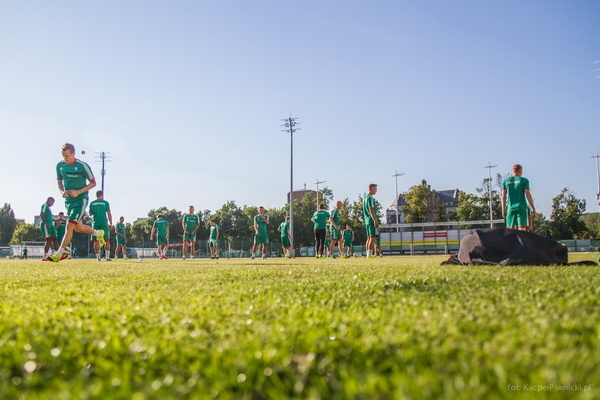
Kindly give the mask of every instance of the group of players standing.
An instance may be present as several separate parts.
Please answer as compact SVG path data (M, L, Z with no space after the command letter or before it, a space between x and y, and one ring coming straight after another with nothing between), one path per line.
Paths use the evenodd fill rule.
M89 165L75 157L75 146L66 142L61 149L63 160L56 165L57 184L62 197L65 201L66 215L61 212L55 221L50 209L56 201L50 196L42 206L40 215L42 234L46 242L44 252L43 261L59 262L70 255L70 245L74 232L91 235L97 260L101 260L101 248L105 246L105 260L110 262L110 233L112 228L116 236L117 247L115 251L116 258L121 250L122 258L127 258L124 217L119 217L119 223L113 226L110 205L103 197L103 191L96 191L96 199L89 204L89 213L92 217L92 226L83 224L82 219L88 207L88 192L97 185ZM342 203L338 201L335 208L329 213L323 209L322 204L312 217L314 223L317 257L324 257L326 230L328 225L330 243L328 247L331 255L337 242L340 255L348 256L352 247L353 233L348 224L343 231L340 222L340 210ZM363 201L363 207L367 237L367 257L374 256L379 223L375 210L373 196L377 190L377 185L371 184L368 192ZM200 226L199 216L194 214L194 207L190 205L189 212L183 216L182 225L184 231L183 244L183 260L189 249L190 259L195 255L196 232ZM251 258L255 258L258 248L262 246L262 257L265 258L268 241L267 227L270 218L265 214L265 209L261 206L253 222L255 232ZM156 255L161 259L167 258L169 225L162 215L158 215L151 232L151 241L156 235L157 251ZM278 227L281 237L284 256L291 257L292 243L293 239L290 230L290 216ZM212 258L219 258L218 244L219 228L215 221L211 220L209 245Z

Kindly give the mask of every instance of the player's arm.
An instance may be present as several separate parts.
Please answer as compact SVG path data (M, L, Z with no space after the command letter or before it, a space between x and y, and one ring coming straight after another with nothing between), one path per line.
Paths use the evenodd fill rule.
M502 188L501 195L501 201L502 217L505 218L506 218L506 189L504 188Z
M375 209L373 207L369 207L369 212L371 216L371 217L374 222L375 227L377 227L379 226L379 222L377 218L375 213Z
M107 214L109 223L109 227L113 226L112 219L112 214L110 210L107 210Z
M267 225L271 223L270 222L268 216L267 217L266 215L261 217L263 220Z
M96 186L96 182L94 178L92 178L86 186L80 189L76 189L70 190L63 192L63 197L67 197L68 196L72 197L76 197L86 192L87 192ZM67 193L67 196L65 196L65 193Z
M532 216L536 216L536 212L532 196L529 189L525 189L525 194L530 206L531 206L532 212Z
M151 231L150 240L152 240L154 236L156 230L155 226L153 226Z
M166 228L167 239L169 238L170 234L170 228L168 225Z

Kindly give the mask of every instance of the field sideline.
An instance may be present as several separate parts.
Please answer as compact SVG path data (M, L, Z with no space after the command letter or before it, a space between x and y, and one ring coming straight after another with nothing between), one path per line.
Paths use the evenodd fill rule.
M445 256L404 256L373 259L247 259L145 260L116 260L110 263L87 259L67 260L57 264L35 260L0 260L0 397L10 399L203 399L207 398L276 399L286 398L389 399L600 398L600 268L579 266L527 267L440 266ZM596 260L598 254L574 254L569 261Z

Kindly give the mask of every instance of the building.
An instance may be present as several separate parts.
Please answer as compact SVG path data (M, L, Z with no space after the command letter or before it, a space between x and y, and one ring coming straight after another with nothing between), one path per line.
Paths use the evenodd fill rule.
M435 222L439 220L438 212L438 208L441 203L444 211L444 216L448 217L456 211L458 204L458 199L459 189L440 190L442 191L431 190L431 186L424 180L422 184L427 186L429 193L428 202L429 215L426 222ZM386 211L386 220L388 224L392 224L396 223L396 209L398 209L398 215L399 223L406 223L404 211L403 213L403 208L407 203L404 197L404 194L399 194L395 200Z
M311 195L312 198L317 199L317 192L313 190L310 190L306 189L306 184L304 188L305 189L298 190L294 190L293 195L293 199L298 202L302 201L302 200L305 196L307 193ZM290 199L290 194L288 191L287 198L287 202L289 205Z

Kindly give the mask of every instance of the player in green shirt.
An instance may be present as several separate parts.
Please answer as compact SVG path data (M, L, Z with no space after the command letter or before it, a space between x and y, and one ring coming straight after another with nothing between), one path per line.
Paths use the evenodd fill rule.
M217 225L215 220L210 220L210 225L209 246L211 254L211 259L218 259L219 257L218 241L220 234L219 230L219 226Z
M251 259L254 259L257 250L259 245L262 245L262 258L265 259L266 258L266 254L268 242L268 234L267 225L270 223L268 215L265 214L265 210L263 206L260 206L258 214L253 218L253 224L255 232L253 246L251 252Z
M110 256L110 231L112 228L112 216L109 203L104 199L102 190L98 190L96 193L96 199L91 202L89 208L89 213L92 217L92 225L93 229L104 232L105 248L105 261L111 261ZM101 261L101 255L99 241L97 236L92 236L92 241L94 244L94 250L97 260Z
M316 257L319 258L323 257L325 247L326 231L327 221L329 220L330 216L329 212L325 211L323 204L319 204L319 209L315 211L311 219L314 225L314 234L316 245Z
M379 221L376 213L374 196L377 191L377 184L370 184L368 193L363 197L363 213L367 239L366 244L367 257L370 258L375 257L375 243L377 235L377 229L379 225Z
M505 180L502 185L502 193L501 197L502 205L502 214L505 219L505 224L508 229L528 230L532 228L529 216L529 209L527 202L531 208L531 216L534 217L536 213L532 196L529 189L529 182L527 178L522 177L522 166L516 163L513 167L513 175Z
M344 229L343 234L343 242L344 250L346 257L350 257L352 254L352 248L354 237L354 233L349 224L346 224L346 229Z
M290 229L290 222L291 218L288 216L286 216L285 221L281 223L277 230L281 233L282 250L285 258L289 258L291 255L291 251L292 245L291 243L292 237Z
M54 222L57 235L57 239L58 243L62 243L62 241L66 232L66 228L67 222L65 218L64 212L60 211L58 217ZM70 250L71 242L65 247L65 251L62 258L70 258L71 248Z
M45 203L41 206L40 217L41 220L40 225L42 236L45 240L44 253L42 261L47 261L49 257L52 253L58 249L58 245L56 231L53 218L52 212L50 207L54 206L55 199L52 197L48 197Z
M121 216L118 223L114 226L114 230L116 239L117 246L115 252L115 258L119 258L118 257L119 250L121 250L122 258L124 259L128 259L126 251L126 226L124 222L124 218L125 217Z
M196 233L200 226L200 219L198 215L195 215L195 210L194 206L189 205L189 213L184 215L182 220L183 236L183 250L182 259L186 259L187 249L188 245L190 249L190 259L194 259L196 239Z
M166 252L168 248L168 239L170 230L168 221L164 219L164 215L159 214L156 221L154 222L151 233L150 240L153 240L155 234L156 234L157 252L157 256L161 259L168 259Z
M68 220L65 235L57 252L50 256L49 260L56 262L60 261L67 248L71 241L74 232L97 236L100 247L104 246L104 232L100 230L95 230L81 222L88 203L88 191L96 186L95 178L88 164L75 158L75 147L71 143L66 143L61 147L63 160L58 163L56 167L57 183L62 196L65 200L65 204Z
M330 236L329 253L332 258L336 258L334 253L336 242L338 247L338 252L342 257L343 253L343 246L341 228L341 213L340 211L343 205L342 201L337 201L336 207L331 211L329 221L329 238Z

